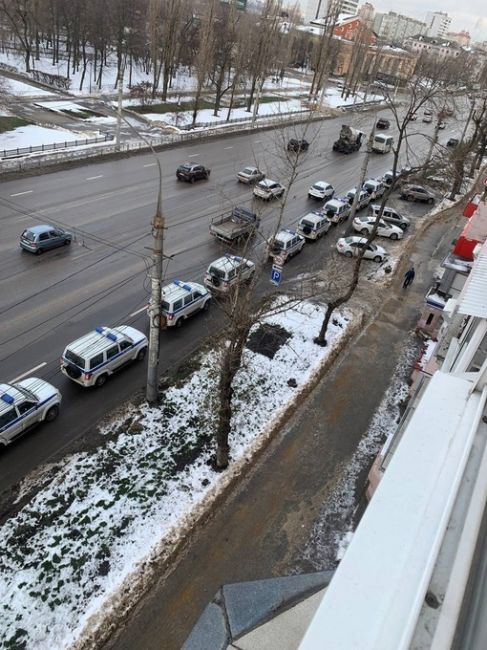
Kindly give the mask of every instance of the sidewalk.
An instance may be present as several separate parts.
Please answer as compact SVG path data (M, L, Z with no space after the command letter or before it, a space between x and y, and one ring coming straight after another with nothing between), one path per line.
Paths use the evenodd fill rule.
M134 648L176 650L181 647L204 609L222 585L321 570L333 570L336 565L336 549L329 548L320 537L325 527L339 537L343 523L332 521L320 522L320 512L343 475L389 385L409 333L414 328L435 268L449 248L455 231L442 224L433 225L418 242L412 255L417 272L415 282L406 293L399 288L402 278L397 277L387 296L379 296L376 303L368 307L379 314L351 346L328 376L317 386L286 428L272 443L255 468L251 468L236 490L191 538L176 565L153 586L147 595L105 647L122 650ZM365 474L373 459L371 455L363 469L355 493L357 504L363 494ZM376 308L382 299L382 310ZM311 531L321 531L315 537Z

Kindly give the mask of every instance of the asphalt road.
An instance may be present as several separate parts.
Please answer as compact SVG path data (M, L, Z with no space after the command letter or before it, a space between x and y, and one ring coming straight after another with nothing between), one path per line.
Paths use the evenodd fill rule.
M151 246L150 224L155 208L158 183L157 169L153 156L148 154L38 176L6 181L0 185L0 217L3 229L0 244L0 380L9 381L25 376L37 375L59 387L64 398L59 420L36 429L6 449L0 458L0 491L9 488L40 464L58 458L97 424L101 417L144 387L145 364L132 365L112 378L102 390L86 390L63 377L59 369L59 360L65 345L98 325L130 324L146 332L147 326L145 307L148 301L147 262ZM212 239L208 232L209 219L236 204L252 205L251 189L236 182L236 173L246 164L257 164L270 177L287 184L289 171L282 153L288 138L302 132L302 125L292 129L265 131L194 142L158 154L163 169L162 194L167 230L165 244L165 280L179 279L202 281L207 265L226 250ZM340 196L356 184L363 158L360 153L347 156L331 152L341 124L347 122L367 132L376 116L372 113L345 116L312 124L306 136L312 143L309 151L301 157L298 176L290 191L284 214L285 225L294 226L302 215L317 205L306 198L309 184L321 179L332 183ZM163 332L161 346L161 374L177 364L222 322L216 306L206 315L198 315L177 331ZM26 226L41 223L56 223L74 232L73 245L37 256L19 250L19 235ZM317 244L306 245L302 253L285 267L285 278L318 267L323 255L328 255L346 226L340 226ZM175 167L186 160L201 162L212 168L211 179L193 185L176 182ZM412 125L411 156L426 151L429 142L417 132L432 133L434 125L423 125L419 120ZM252 203L262 213L263 232L270 233L277 219L278 204ZM368 172L371 177L381 175L391 167L392 154L371 156ZM439 141L461 133L462 123L451 120ZM424 207L398 202L405 214L420 215Z

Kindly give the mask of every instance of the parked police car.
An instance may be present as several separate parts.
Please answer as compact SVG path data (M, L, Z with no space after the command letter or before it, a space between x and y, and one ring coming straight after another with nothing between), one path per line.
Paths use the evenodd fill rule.
M268 256L274 258L278 256L284 259L284 262L301 251L305 243L304 237L292 230L282 230L275 235L275 237L268 240L268 247L267 245Z
M55 387L39 378L31 377L15 383L9 384L0 384L0 447L8 445L40 422L45 421L51 422L57 417L61 400L61 394Z
M332 224L336 224L334 225L341 223L347 219L350 215L351 211L351 207L348 201L344 201L337 199L333 199L327 202L326 202L323 208L323 211Z
M228 254L212 262L208 267L204 282L209 289L214 292L224 293L229 291L231 287L242 282L250 282L255 272L255 264L251 261L241 257Z
M315 240L326 234L330 228L331 224L325 213L318 211L311 212L303 216L298 223L298 233L308 239Z
M139 331L129 326L120 326L113 328L99 326L94 330L66 346L61 359L61 371L69 378L85 387L95 386L100 387L104 385L109 376L126 364L135 360L142 360L147 352L148 342L147 337Z
M179 327L187 318L195 313L207 308L211 299L211 295L205 287L200 284L189 282L185 283L175 279L172 283L164 287L161 292L161 310L165 326L170 327Z

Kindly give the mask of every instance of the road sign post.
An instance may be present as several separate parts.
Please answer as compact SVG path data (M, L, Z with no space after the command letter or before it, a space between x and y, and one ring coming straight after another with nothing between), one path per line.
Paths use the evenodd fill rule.
M272 267L271 274L271 281L274 285L279 286L281 282L282 278L282 267L277 265L273 265Z

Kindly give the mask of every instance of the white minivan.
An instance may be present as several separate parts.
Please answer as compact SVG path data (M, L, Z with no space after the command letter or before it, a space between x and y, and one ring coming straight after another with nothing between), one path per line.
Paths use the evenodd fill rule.
M394 142L393 136L382 134L383 133L374 135L372 146L372 151L379 153L389 153L392 149Z

